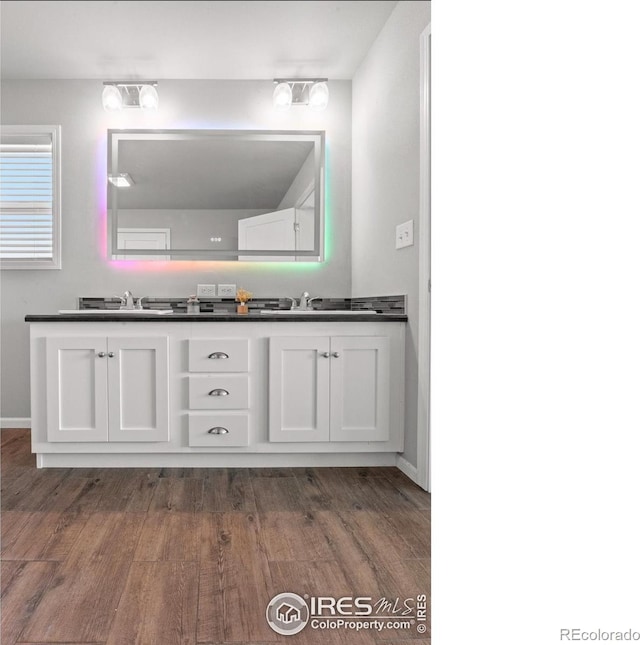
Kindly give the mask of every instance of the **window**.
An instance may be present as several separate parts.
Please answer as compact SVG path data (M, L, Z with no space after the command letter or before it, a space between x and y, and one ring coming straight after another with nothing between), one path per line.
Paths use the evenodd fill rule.
M2 269L60 269L60 126L2 126L0 134L0 265Z

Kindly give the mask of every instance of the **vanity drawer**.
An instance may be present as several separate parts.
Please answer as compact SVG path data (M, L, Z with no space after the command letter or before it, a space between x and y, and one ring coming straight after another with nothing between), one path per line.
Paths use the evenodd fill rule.
M248 414L213 414L201 415L189 414L189 446L196 447L233 447L249 445Z
M194 376L187 377L189 381L189 407L193 409L243 409L248 407L248 374L225 374L221 375L200 377Z
M248 372L248 339L190 339L189 344L189 372Z

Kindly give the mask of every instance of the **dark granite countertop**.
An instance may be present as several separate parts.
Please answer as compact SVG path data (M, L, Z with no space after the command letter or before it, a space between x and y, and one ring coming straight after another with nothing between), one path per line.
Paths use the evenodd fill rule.
M103 312L74 314L29 314L25 316L25 322L195 322L360 322L405 322L409 319L406 314L372 314L366 313L358 314L334 312L327 314L270 314L252 313L244 315L226 312L220 313L206 313L194 314L176 313L164 315L150 314L121 314L116 310L108 313Z

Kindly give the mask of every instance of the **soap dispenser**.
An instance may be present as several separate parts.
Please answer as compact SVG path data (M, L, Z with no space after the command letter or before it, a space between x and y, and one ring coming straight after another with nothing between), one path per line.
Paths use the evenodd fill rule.
M196 314L200 313L200 302L195 294L190 295L187 301L187 314Z

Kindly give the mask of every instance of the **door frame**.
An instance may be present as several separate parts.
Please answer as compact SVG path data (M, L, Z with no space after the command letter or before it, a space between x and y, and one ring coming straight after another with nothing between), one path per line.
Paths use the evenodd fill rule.
M420 128L419 139L420 153L419 222L419 287L418 316L418 384L417 436L417 484L427 491L431 490L430 366L431 342L431 109L431 24L420 34Z

